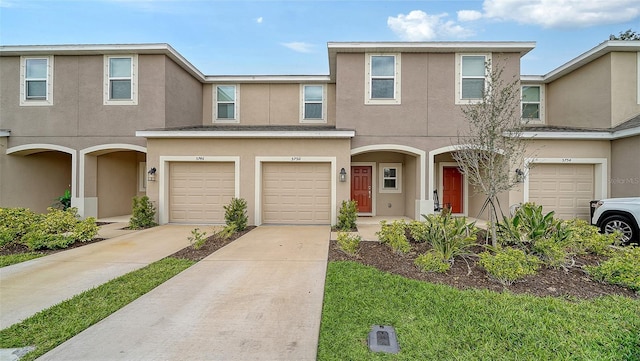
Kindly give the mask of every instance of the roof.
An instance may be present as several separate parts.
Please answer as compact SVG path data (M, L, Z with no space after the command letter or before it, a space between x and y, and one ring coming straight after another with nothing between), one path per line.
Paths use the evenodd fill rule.
M347 129L338 129L333 126L307 126L303 125L287 126L257 126L235 125L216 125L212 126L194 126L175 128L153 129L136 132L136 136L150 138L351 138L355 136L355 131Z
M611 52L625 51L640 52L640 41L609 40L602 43L575 58L546 74L541 76L539 75L522 75L520 80L524 81L548 83L553 81Z
M640 114L635 117L612 128L589 128L558 126L529 126L525 127L521 134L523 138L548 139L558 139L611 140L640 135Z

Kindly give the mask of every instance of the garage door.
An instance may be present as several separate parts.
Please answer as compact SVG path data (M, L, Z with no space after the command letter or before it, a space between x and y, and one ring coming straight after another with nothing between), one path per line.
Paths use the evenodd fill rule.
M235 194L234 163L220 163L214 162L202 163L176 162L170 164L170 170L169 221L180 223L224 223L224 211L223 206L228 204Z
M589 202L594 196L594 166L590 164L536 164L532 168L529 175L529 200L543 206L543 212L555 211L557 217L564 219L580 218L588 221L590 212Z
M330 163L263 163L263 222L274 224L330 224L331 186Z

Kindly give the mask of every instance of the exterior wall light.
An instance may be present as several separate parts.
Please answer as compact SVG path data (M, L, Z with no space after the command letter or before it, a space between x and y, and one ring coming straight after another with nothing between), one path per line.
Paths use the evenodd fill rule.
M156 175L157 171L155 167L151 168L147 173L148 173L148 177L147 180L150 181L155 181L156 179Z
M516 181L519 183L523 183L525 178L525 173L519 168L515 170L516 176Z
M347 174L345 168L341 168L339 175L339 181L342 182L346 182L346 178Z

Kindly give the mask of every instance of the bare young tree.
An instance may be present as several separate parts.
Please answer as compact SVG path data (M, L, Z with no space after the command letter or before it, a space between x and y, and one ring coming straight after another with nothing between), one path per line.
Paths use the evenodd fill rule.
M488 209L489 220L493 225L498 219L498 212L503 215L498 198L500 193L513 189L522 180L522 169L526 148L526 144L521 136L522 126L520 112L520 86L519 79L505 80L503 75L504 67L493 69L491 63L486 63L487 75L486 86L481 100L464 106L462 111L468 124L468 129L459 130L455 150L452 155L464 175L477 192L484 194L486 198L480 213ZM492 243L495 247L497 243L495 227L491 227Z

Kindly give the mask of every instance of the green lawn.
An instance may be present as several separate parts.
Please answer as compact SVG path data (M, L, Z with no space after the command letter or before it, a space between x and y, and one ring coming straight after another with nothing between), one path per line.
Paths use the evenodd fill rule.
M411 280L353 262L330 262L328 268L318 353L318 360L633 360L640 360L640 301L622 297L608 297L586 301L573 301L554 298L542 298L479 290L462 291L446 286ZM368 352L367 337L370 327L375 324L390 325L396 327L401 351L396 355Z
M19 263L33 259L41 257L45 255L45 253L37 252L30 252L26 253L17 254L3 255L0 256L0 267L3 267Z
M35 345L37 349L24 356L21 361L32 360L48 351L136 299L195 263L189 260L170 258L166 258L135 271L131 272L49 308L19 323L0 331L0 348L11 348Z

